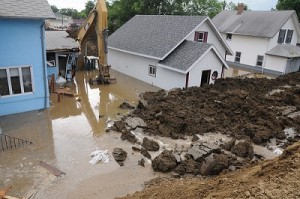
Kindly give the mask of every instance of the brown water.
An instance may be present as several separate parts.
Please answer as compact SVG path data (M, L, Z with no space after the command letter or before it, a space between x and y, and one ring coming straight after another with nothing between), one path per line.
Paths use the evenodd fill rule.
M141 189L143 182L155 177L150 165L146 164L145 168L137 165L137 161L143 157L138 153L132 153L131 144L120 140L120 133L105 133L105 129L115 120L121 117L129 111L117 108L124 100L133 105L137 105L139 94L146 91L157 91L158 88L116 72L112 70L112 76L117 78L117 83L109 85L96 85L90 86L87 79L96 75L97 71L92 72L77 72L75 82L68 85L78 95L74 97L64 96L59 103L56 94L51 95L52 104L49 110L31 112L0 117L1 133L33 141L32 146L0 153L0 188L7 186L13 186L9 194L18 197L25 197L32 194L37 198L112 198L134 192ZM108 149L110 154L115 147L123 148L129 154L124 167L120 167L111 156L109 164L99 163L95 165L90 164L90 153L97 149ZM58 178L39 165L39 161L44 161L63 171L67 174Z

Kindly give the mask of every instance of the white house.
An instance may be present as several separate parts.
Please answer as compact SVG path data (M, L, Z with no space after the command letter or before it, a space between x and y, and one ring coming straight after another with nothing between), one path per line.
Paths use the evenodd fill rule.
M200 86L206 83L213 83L216 78L222 77L224 68L228 68L225 58L225 54L232 54L231 50L210 19L205 16L185 16L151 15L137 15L130 20L111 35L108 40L108 62L115 70L167 90L177 87L183 87Z
M225 76L233 76L242 75L248 73L263 73L269 76L275 77L279 75L299 70L300 62L300 48L296 47L297 41L300 41L300 35L299 22L295 11L243 11L243 4L239 4L238 11L233 11L225 10L221 12L216 16L212 20L230 47L234 52L234 56L227 55L226 60L231 69L225 72Z

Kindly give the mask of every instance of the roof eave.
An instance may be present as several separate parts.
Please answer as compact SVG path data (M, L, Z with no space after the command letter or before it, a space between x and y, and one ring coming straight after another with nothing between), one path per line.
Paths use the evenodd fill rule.
M174 71L180 73L185 74L188 72L186 71L185 71L171 67L160 63L158 63L158 66L164 68Z
M0 18L16 19L57 19L53 16L49 16L47 17L45 16L46 17L31 16L0 16Z
M220 38L219 39L225 48L228 52L228 54L232 55L234 54L233 52L227 43L223 38L222 36L214 24L210 18L208 18L209 24L209 25L213 27L213 31L218 35L216 36Z
M151 56L149 55L138 53L130 51L128 51L121 49L109 46L107 47L110 49L115 50L121 52L130 54L143 57L157 60L163 60L163 58Z

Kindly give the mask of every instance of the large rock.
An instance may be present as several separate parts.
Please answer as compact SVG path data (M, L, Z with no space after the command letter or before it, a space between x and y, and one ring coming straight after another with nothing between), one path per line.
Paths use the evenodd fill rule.
M146 127L146 123L143 120L143 119L136 117L127 117L125 120L125 122L127 125L128 126L132 129L136 129L138 127Z
M114 148L113 152L112 154L115 160L122 166L123 166L123 162L127 157L127 152L120 148Z
M240 157L247 158L248 158L252 159L254 155L253 148L253 147L250 142L246 141L244 142L240 142L236 144L236 145L232 147L231 152Z
M160 147L158 143L156 141L152 140L148 139L150 138L145 137L144 136L142 145L146 150L151 151L158 151Z
M212 143L196 143L188 150L187 155L188 155L192 156L195 161L201 162L208 156L213 153L221 153L221 149L216 145Z
M152 160L152 166L155 171L165 172L169 172L173 170L177 166L177 162L175 157L172 153L172 151L164 150L162 153Z
M125 131L126 130L126 126L124 121L121 120L119 121L114 122L113 129L114 130L118 131L119 132Z
M121 139L123 140L127 140L132 143L136 143L138 139L137 139L135 135L129 131L125 130L127 131L122 132Z
M201 175L217 175L224 169L228 168L229 165L227 156L222 154L213 154L215 153L211 154L207 157L205 159L201 166L201 167L200 171Z

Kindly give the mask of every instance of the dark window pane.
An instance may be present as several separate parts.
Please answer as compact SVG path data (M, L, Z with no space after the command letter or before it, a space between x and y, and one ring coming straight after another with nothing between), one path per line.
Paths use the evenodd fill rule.
M293 34L293 30L288 30L287 32L286 43L291 43Z
M22 74L23 80L24 92L32 92L32 83L31 76L30 67L25 67L23 68L22 69Z
M283 43L284 41L285 36L286 32L286 29L280 29L280 30L278 38L278 43Z
M9 91L8 82L7 78L6 69L0 69L0 95L2 96L9 95Z
M17 68L11 68L10 70L9 68L11 80L12 91L13 93L11 94L17 94L21 93L20 78L19 73L19 69Z

